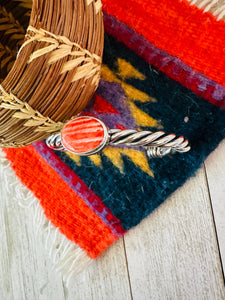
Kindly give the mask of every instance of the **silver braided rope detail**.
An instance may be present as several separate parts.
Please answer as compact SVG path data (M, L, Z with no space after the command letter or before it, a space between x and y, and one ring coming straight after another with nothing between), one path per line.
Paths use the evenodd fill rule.
M188 140L185 140L183 136L177 137L173 134L166 135L163 131L154 132L148 131L124 130L112 129L108 131L109 136L109 140L107 144L112 145L124 145L128 146L133 147L141 146L146 148L149 158L154 158L158 157L161 158L166 155L171 154L178 152L184 153L190 150L190 148ZM46 139L46 145L52 149L62 151L66 151L61 141L61 134L56 134L58 135L53 135Z
M48 147L55 150L64 151L66 150L62 144L61 140L61 136L60 134L56 134L51 136L46 139L46 143Z
M190 150L190 148L188 140L185 140L183 136L177 137L173 134L167 135L162 131L155 132L147 131L141 131L139 132L135 130L121 130L113 129L109 131L110 139L109 143L113 145L121 145L125 144L128 146L140 146L147 147L147 150L149 150L149 147L165 148L171 149L172 152L176 151L179 152L186 152ZM157 155L158 152L159 158L165 152L157 150L153 156ZM148 152L153 154L152 149Z
M147 154L149 158L161 158L171 153L173 153L173 150L171 148L155 147L148 147L147 150Z

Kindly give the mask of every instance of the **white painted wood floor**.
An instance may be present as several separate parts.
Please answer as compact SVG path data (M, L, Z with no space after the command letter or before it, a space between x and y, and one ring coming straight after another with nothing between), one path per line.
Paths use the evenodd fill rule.
M225 145L225 140L214 153L212 153L195 177L191 179L150 216L116 243L85 271L74 280L69 288L65 287L59 274L54 271L50 261L41 241L33 234L35 225L32 221L33 217L28 208L23 208L18 205L11 194L2 183L2 172L0 177L0 300L66 300L102 300L116 299L123 300L127 299L144 300L157 299L218 300L225 299L224 277L221 264L225 267Z

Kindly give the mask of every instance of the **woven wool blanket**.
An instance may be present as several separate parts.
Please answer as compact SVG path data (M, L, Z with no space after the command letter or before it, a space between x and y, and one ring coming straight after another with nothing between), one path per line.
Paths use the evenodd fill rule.
M54 262L62 272L66 280L83 269L96 258L112 243L118 239L160 205L198 169L203 161L225 136L225 60L224 56L225 24L223 20L225 15L224 7L216 6L215 1L145 0L103 0L104 20L106 35L101 80L96 94L83 114L99 118L110 128L147 130L156 131L161 130L188 138L191 144L191 149L188 153L171 155L163 158L149 159L142 148L133 148L109 146L99 154L87 157L80 157L69 153L55 152L47 147L44 140L20 149L3 149L4 157L1 162L9 165L4 172L12 168L22 183L37 198L33 204L36 208L36 220L47 239L50 252L54 254Z

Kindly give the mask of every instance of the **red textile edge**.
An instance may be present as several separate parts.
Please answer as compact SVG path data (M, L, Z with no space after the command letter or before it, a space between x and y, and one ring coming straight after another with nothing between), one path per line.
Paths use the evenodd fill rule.
M138 56L142 57L145 61L154 66L160 71L168 75L170 78L180 82L184 86L191 90L198 95L204 98L211 103L219 107L224 108L225 106L225 88L218 83L210 79L201 73L195 70L186 64L183 63L179 58L172 56L166 52L156 47L133 29L117 19L115 17L104 12L104 19L105 31L132 50L135 51Z
M10 162L12 168L23 184L32 191L34 195L38 198L46 216L55 227L59 228L60 232L66 236L70 240L74 242L84 249L91 258L95 258L107 247L113 242L118 239L111 230L84 202L54 170L37 152L32 145L17 149L12 148L4 149L2 150L6 153L6 157Z
M190 66L195 70L201 72L211 79L225 86L225 65L223 57L225 53L224 49L225 33L225 22L216 20L214 16L209 13L205 13L195 6L191 6L188 1L164 0L159 1L155 0L129 0L131 1L123 0L102 0L104 9L108 14L112 15L132 28L142 35L150 42L160 49L164 50L170 54L179 57L182 61Z

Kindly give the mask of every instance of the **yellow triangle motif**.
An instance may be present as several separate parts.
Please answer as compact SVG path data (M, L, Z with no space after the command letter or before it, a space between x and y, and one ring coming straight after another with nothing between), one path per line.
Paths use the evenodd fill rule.
M128 100L137 100L143 102L156 102L156 99L151 97L145 93L137 89L123 81L118 78L107 66L103 65L102 67L102 71L101 75L102 79L103 79L110 82L116 82L120 84L124 90L128 98Z
M123 59L119 58L118 59L118 63L119 75L123 80L129 78L136 78L141 80L145 80L146 78L146 76L141 73L133 67L130 63Z
M96 166L101 167L102 167L102 163L101 158L99 154L97 154L89 156L89 158Z
M149 127L156 127L160 129L163 127L155 120L155 119L151 117L147 114L138 108L137 107L133 102L130 102L129 105L131 111L134 118L135 119L138 126Z
M116 167L119 169L122 174L123 172L123 168L124 168L121 154L128 156L133 162L135 164L141 168L143 172L147 173L149 176L154 177L154 175L149 166L147 157L145 153L141 151L133 149L129 149L127 148L123 149L111 147L108 146L108 147L103 150L103 154L107 156L114 165ZM102 166L102 162L100 154L99 154L89 156L88 157L95 165L101 168ZM81 157L77 155L67 152L67 155L79 166L81 166Z
M135 165L139 166L142 170L143 171L149 175L149 176L154 177L153 173L149 167L149 165L146 154L143 152L138 150L127 148L121 149L110 147L108 147L103 150L103 152L119 170L123 173L123 162L121 154L123 154L127 156L132 160Z
M81 166L81 157L72 153L68 151L65 153L79 166Z
M102 79L111 82L116 82L120 84L124 91L126 95L130 110L135 120L138 127L155 127L161 129L162 127L160 123L156 120L137 107L134 101L147 102L156 102L157 100L151 97L147 94L126 83L126 79L135 78L141 80L145 80L145 75L141 73L133 67L130 63L123 59L119 58L117 62L118 68L118 73L116 74L111 71L107 66L103 65L102 68ZM108 157L108 158L120 171L122 174L124 171L124 167L123 162L122 155L125 155L131 159L134 164L141 168L141 170L149 175L149 176L154 177L154 175L149 166L146 152L130 148L124 148L124 149L113 147L108 146L103 150L103 154ZM89 156L89 159L98 167L102 168L102 162L100 153L95 155ZM67 154L75 161L78 166L81 166L81 159L79 156L69 153Z

